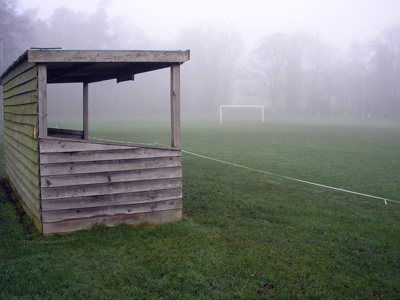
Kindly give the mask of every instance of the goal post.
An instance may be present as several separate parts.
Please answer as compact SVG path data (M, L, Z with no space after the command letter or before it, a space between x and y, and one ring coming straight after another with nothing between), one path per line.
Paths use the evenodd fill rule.
M264 106L262 105L220 105L219 110L220 120L220 124L222 123L223 117L222 119L223 113L223 109L226 108L253 108L261 111L261 122L264 123Z

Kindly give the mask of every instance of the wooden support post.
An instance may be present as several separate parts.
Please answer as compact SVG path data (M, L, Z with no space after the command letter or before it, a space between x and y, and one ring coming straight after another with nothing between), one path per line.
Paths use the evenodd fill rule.
M171 66L171 147L179 149L181 147L180 136L180 65L179 64Z
M89 94L89 84L85 82L84 84L83 82L83 138L84 140L88 140L89 132L89 124L88 120L89 116L89 106L88 102Z
M47 69L46 65L42 65L40 64L37 66L38 70L38 87L37 89L38 93L37 97L38 105L38 135L42 137L46 137L48 135L47 130Z

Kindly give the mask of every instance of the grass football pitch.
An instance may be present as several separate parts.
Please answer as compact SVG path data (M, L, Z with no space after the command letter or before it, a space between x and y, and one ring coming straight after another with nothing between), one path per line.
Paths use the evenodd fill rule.
M400 299L400 124L396 122L367 121L342 119L305 119L269 118L263 123L225 123L193 121L182 123L183 173L183 222L160 226L145 224L135 227L120 225L110 229L96 224L92 229L69 234L40 237L20 212L17 205L9 201L5 187L0 190L0 299L277 299ZM101 138L136 142L169 144L169 124L127 124L91 124L90 136ZM292 180L275 174L367 195L363 196ZM3 158L0 158L1 173L4 178ZM197 156L191 153L213 158L230 164ZM380 197L389 201L373 198L368 195Z

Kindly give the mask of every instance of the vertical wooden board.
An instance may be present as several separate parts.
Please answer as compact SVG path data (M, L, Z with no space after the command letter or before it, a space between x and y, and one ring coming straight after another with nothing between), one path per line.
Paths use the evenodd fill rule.
M172 147L180 149L181 145L180 138L180 64L171 66L171 145Z
M37 95L38 103L38 126L39 136L46 137L47 135L47 66L42 64L41 64L37 66L38 70L38 74L37 89L38 97Z
M88 104L89 98L89 85L88 83L84 83L83 86L83 138L84 140L88 140L89 134L89 102Z

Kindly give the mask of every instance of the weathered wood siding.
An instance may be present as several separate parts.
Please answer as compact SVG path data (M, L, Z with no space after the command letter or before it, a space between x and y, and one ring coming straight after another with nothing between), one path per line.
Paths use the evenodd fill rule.
M87 227L95 223L103 223L111 226L120 223L135 224L143 222L162 223L180 220L182 207L182 182L181 151L174 149L164 148L140 147L81 140L74 140L48 137L40 140L40 178L42 205L43 233L68 232Z
M41 226L39 168L37 128L38 120L37 114L38 110L38 104L37 85L38 87L37 67L32 64L24 63L17 67L2 80L3 90L4 130L4 152L6 172L14 189L21 198L23 207L29 216L33 219L35 224L39 231L43 230Z

